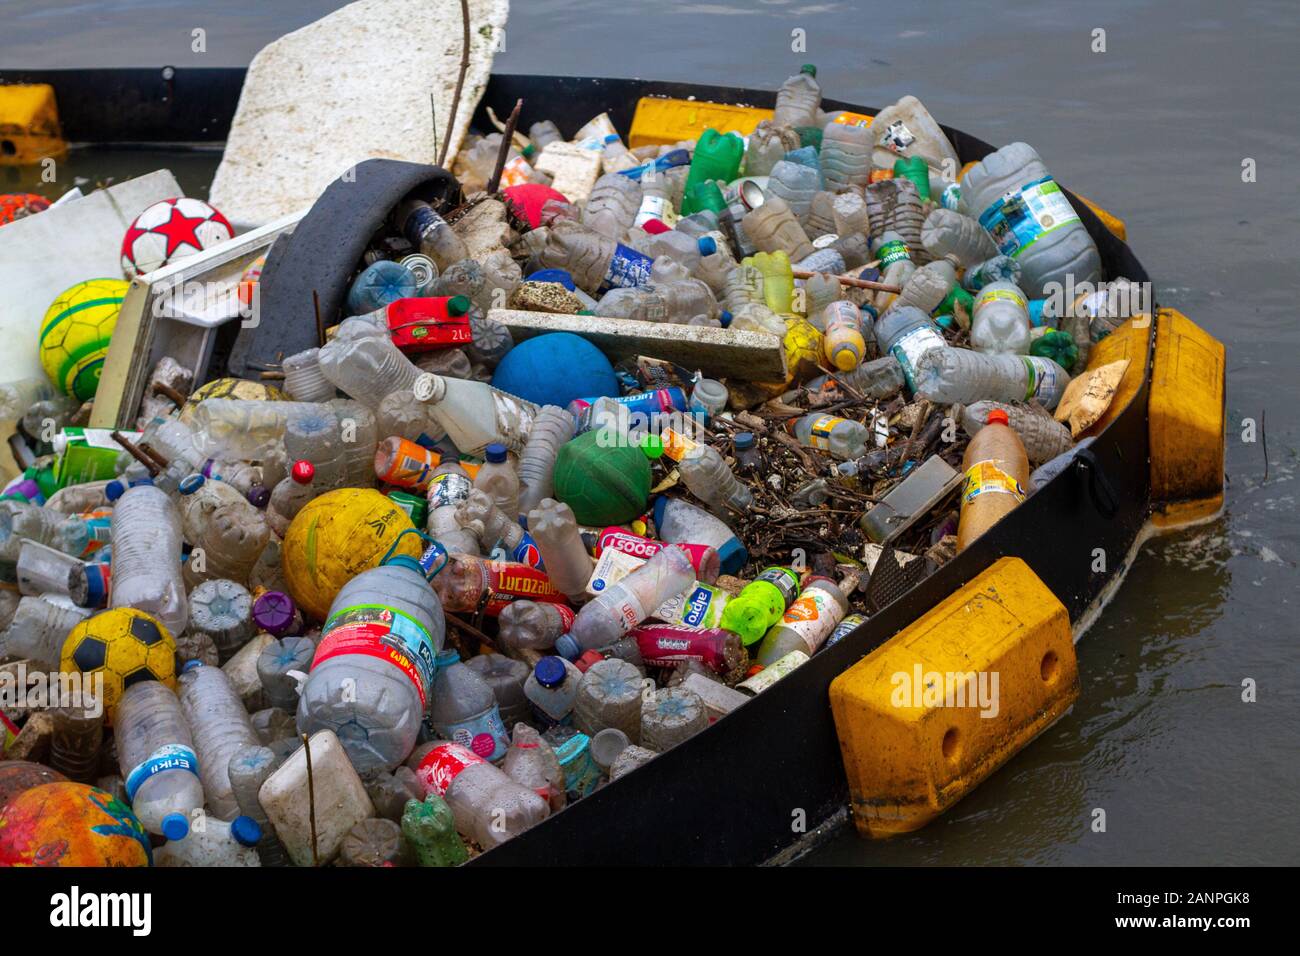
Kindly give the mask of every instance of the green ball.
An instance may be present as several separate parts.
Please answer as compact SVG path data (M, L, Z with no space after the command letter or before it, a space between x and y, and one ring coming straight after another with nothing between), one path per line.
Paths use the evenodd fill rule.
M553 480L555 498L571 507L579 524L601 526L625 523L645 512L651 484L651 468L645 453L638 447L622 446L602 447L600 441L605 432L597 428L578 436L561 447L557 456Z

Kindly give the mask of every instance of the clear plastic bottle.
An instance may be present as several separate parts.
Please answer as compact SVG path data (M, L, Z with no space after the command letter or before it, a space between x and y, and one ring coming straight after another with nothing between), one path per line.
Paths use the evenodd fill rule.
M710 446L698 443L679 461L679 469L683 482L692 493L717 513L726 514L734 510L744 514L753 505L753 495L745 485L738 481L721 454Z
M223 504L214 510L188 561L184 564L184 579L191 587L203 581L225 579L237 582L246 582L271 536L271 531L262 513L244 499L237 503ZM202 548L202 568L196 553ZM114 579L114 593L118 587ZM116 560L117 547L113 553Z
M768 197L778 197L786 202L790 209L799 220L801 225L806 228L814 196L822 189L822 175L816 168L784 159L775 164L771 170L765 191Z
M338 419L342 441L343 483L349 487L373 487L375 449L379 440L375 415L368 407L360 402L346 399L336 399L330 403Z
M329 405L303 405L296 409L286 418L283 445L288 461L304 460L313 463L314 481L318 494L343 486L344 479L342 460L342 433L336 413Z
M256 849L262 835L261 826L248 816L238 816L229 823L219 819L207 819L202 828L195 827L182 839L170 841L154 853L154 865L160 867L261 867L261 861Z
M921 231L921 241L927 251L936 258L952 255L962 268L969 268L997 255L998 251L989 235L975 219L952 210L939 208L929 212Z
M98 777L104 726L104 713L102 704L89 695L82 695L77 703L70 702L50 709L53 727L50 743L49 765L72 781L85 783L92 782Z
M936 402L970 404L984 400L1003 402L1036 400L1049 410L1055 408L1070 380L1068 373L1052 360L1042 357L1018 355L990 355L965 349L947 347L931 349L919 360L915 378L917 396Z
M882 235L887 232L894 232L907 245L916 264L923 264L931 258L921 242L921 229L927 213L916 186L904 177L876 181L865 188L864 195L873 235Z
M442 270L468 257L468 251L465 244L446 221L426 203L416 200L408 200L398 204L394 217L394 222L412 245L429 258Z
M554 751L535 729L524 723L517 723L514 727L511 744L505 757L502 769L515 782L533 791L547 800L552 812L557 812L567 804L564 774Z
M528 515L528 527L536 543L552 584L575 603L586 599L585 589L594 568L593 562L581 538L576 519L570 506L546 497Z
M203 634L211 638L218 651L220 661L224 664L253 636L255 628L252 619L253 598L249 591L236 581L227 579L212 579L198 584L189 595L189 632Z
M319 360L322 374L339 389L355 400L374 409L391 391L411 389L422 371L408 359L387 336L368 336L341 341L336 337L320 349Z
M494 504L486 492L476 489L457 507L456 520L458 527L473 535L485 551L499 543L507 552L514 552L522 546L526 548L531 541L522 527L512 518ZM522 559L528 556L526 551L518 556ZM535 564L535 560L527 562Z
M917 366L922 357L930 351L944 348L947 344L937 326L928 314L915 307L903 306L884 313L876 326L877 344L882 355L892 356L901 367L907 385L912 391L916 389Z
M192 423L194 428L196 449L206 458L221 460L255 461L263 458L281 441L288 416L292 411L316 407L305 403L256 401L242 399L211 398L201 401L194 409Z
M566 606L552 603L521 600L510 603L499 614L499 643L503 650L518 651L527 649L544 650L553 647L557 639L567 632L572 625L575 618L574 612Z
M841 287L836 275L820 272L805 280L801 280L803 284L806 314L809 322L821 332L825 332L825 311L842 298Z
M287 357L281 362L284 373L285 390L295 402L324 403L336 397L335 386L323 375L319 361L320 348L312 348Z
M231 757L227 766L227 771L234 795L242 816L250 818L260 826L261 834L256 846L256 851L263 866L288 867L289 860L276 835L274 827L267 817L258 797L258 793L262 785L278 765L274 752L264 746L245 746L238 749Z
M862 364L850 371L842 373L838 377L852 388L867 397L879 400L891 397L901 391L905 383L902 367L893 355L887 355ZM816 391L826 385L831 379L827 376L822 376L807 382L807 388L811 391Z
M616 241L621 241L633 223L641 206L642 194L641 184L617 172L608 172L597 180L587 200L583 213L582 222L588 228Z
M460 745L448 742L438 744L425 755L416 772L426 790L443 798L452 809L457 831L485 848L496 847L549 815L549 803L534 791L515 782L503 771Z
M690 558L683 549L668 546L655 554L647 562L584 606L578 613L569 633L556 641L557 652L573 660L586 650L593 650L617 640L646 618L667 600L679 594L696 579Z
M589 293L596 293L610 287L630 287L646 284L649 280L651 258L610 238L577 225L562 226L558 225L551 228L538 259L538 267L548 269L563 269L569 272L575 283Z
M574 725L581 731L593 737L603 729L614 728L622 732L632 741L639 741L644 679L640 670L627 661L616 658L610 658L596 662L587 669L579 684L574 710Z
M60 513L47 510L43 507L14 499L0 501L0 555L10 561L16 561L23 541L28 540L57 547L59 526L66 520Z
M938 170L957 170L961 166L959 157L942 129L922 103L914 96L906 95L877 114L871 126L877 146L873 155L873 163L880 168L891 169L898 157L909 158L921 156L931 168Z
M257 673L268 704L291 713L296 711L299 697L298 690L298 680L294 672L305 675L309 672L315 652L315 645L309 638L290 636L276 639L264 647L257 660Z
M519 461L518 472L520 487L518 508L521 514L527 514L545 498L550 497L553 487L552 481L555 462L560 447L574 436L575 418L564 409L553 405L541 407L535 419Z
M547 656L538 661L525 683L525 693L532 704L537 721L547 726L570 722L579 684L583 675L572 662L560 656Z
M768 195L763 203L747 213L742 222L747 236L757 249L766 252L786 252L792 260L801 260L812 254L814 247L799 222L797 217L785 201L774 195Z
M1015 284L1004 282L994 282L984 287L975 298L971 319L970 342L973 349L988 354L1028 354L1031 340L1027 298Z
M427 441L433 444L444 437L444 432L430 414L427 406L417 400L410 389L393 391L386 396L375 411L376 425L379 434L405 439L414 442Z
M1015 431L1010 429L1006 412L995 409L988 414L987 424L970 440L961 465L967 479L962 494L956 549L961 552L1024 500L1030 476L1028 459L1024 447Z
M8 626L0 637L0 655L37 661L54 671L58 670L63 645L71 629L91 614L89 610L66 607L36 596L24 596L19 601Z
M836 194L833 204L833 211L836 234L842 237L855 234L871 235L872 229L868 208L863 194L857 190Z
M1074 445L1069 428L1042 411L1031 406L983 401L961 407L960 418L963 430L972 437L987 424L988 416L996 409L1007 415L1009 425L1020 438L1031 464L1047 462L1071 450Z
M353 765L362 773L382 767L389 771L404 759L415 744L433 677L432 664L446 636L442 607L416 559L396 555L379 567L364 572L345 584L332 603L312 667L298 704L298 728L304 733L326 728L337 733ZM369 643L372 653L349 652L349 646ZM388 642L396 642L403 652L394 656ZM382 639L377 632L387 629Z
M680 686L656 690L646 701L641 713L641 727L639 745L657 753L662 753L708 727L709 720L703 702L693 691Z
M191 731L208 808L218 819L231 820L240 813L232 790L228 773L228 765L231 758L242 746L257 746L259 742L239 693L221 668L208 667L191 661L178 679L178 694L182 710Z
M221 480L208 478L201 474L193 474L185 478L179 485L176 503L181 522L182 535L188 542L196 542L201 539L214 511L223 505L236 504L246 501L233 486Z
M882 283L904 287L916 269L916 264L912 257L912 251L901 235L893 230L887 230L872 244L873 252L880 264ZM898 294L882 292L877 292L875 302L880 312L886 312L892 307Z
M833 456L842 460L856 458L864 454L867 444L871 439L871 430L858 422L822 413L812 413L795 420L792 432L802 445L829 452Z
M828 190L837 193L847 192L864 187L869 183L872 168L873 128L832 122L824 126L820 155L823 176Z
M556 125L551 120L545 120L531 124L528 130L528 134L533 144L539 151L543 151L549 144L556 142L563 142L564 138Z
M479 469L473 480L473 487L488 493L496 505L513 521L519 513L520 480L514 465L510 462L507 450L503 444L491 443L485 449L486 463Z
M809 210L804 226L806 232L815 243L821 236L836 235L836 230L834 210L835 193L822 189L815 193L810 204Z
M684 543L706 545L718 551L722 573L735 574L744 564L748 556L743 545L728 525L707 511L679 498L660 497L655 503L653 518L659 540L670 543Z
M310 461L300 460L294 462L289 476L281 480L272 491L265 515L270 529L279 537L283 537L293 519L306 504L317 496L318 492L314 485L315 468Z
M529 716L530 704L524 692L525 683L531 671L523 662L495 653L482 653L465 662L465 666L479 675L491 688L495 697L503 726L510 727Z
M1101 260L1094 241L1035 150L1023 142L1014 142L995 151L969 169L962 181L962 207L991 234L1000 253L1016 257L1022 268L1022 288L1032 299L1046 296L1049 283L1097 283L1101 277Z
M815 64L802 65L799 73L787 78L777 92L775 109L772 121L774 125L796 128L816 125L821 101L821 88L816 79L817 70Z
M1010 256L996 255L966 269L962 277L962 287L973 294L987 285L999 281L1009 282L1020 286L1022 272L1019 262Z
M866 357L867 347L863 334L861 314L859 308L850 301L841 299L830 303L820 317L823 338L822 343L824 356L831 366L845 373L858 367Z
M509 742L505 725L502 721L495 695L490 685L473 669L459 661L448 667L440 668L434 685L430 715L433 728L440 738L454 741L484 759L495 762L504 758Z
M164 684L154 681L145 681L127 685L118 703L115 716L114 735L119 764L129 801L136 816L149 832L180 840L188 833L190 817L204 806L204 789L199 776L199 766L191 733L175 693Z
M943 257L918 268L910 276L892 304L893 309L911 306L927 314L933 313L941 304L956 285L957 279L954 260Z
M726 409L730 393L724 384L716 380L698 376L695 382L690 395L690 410L694 413L703 415L706 421L714 418L723 413Z
M496 389L484 383L451 379L425 372L415 383L414 392L419 400L431 406L432 413L460 451L468 455L481 455L489 444L498 443L517 453L525 447L533 422L539 410L536 405Z
M180 565L182 542L179 516L170 498L158 488L145 484L129 488L116 503L113 514L112 579L111 608L132 607L154 615L172 635L182 632L188 620L188 603Z
M70 555L33 541L22 540L15 569L19 592L26 595L56 594L84 605L89 593L85 564Z
M824 577L815 577L808 580L801 595L786 611L781 620L768 631L758 649L756 661L766 668L793 650L797 650L812 656L848 612L848 600L835 581Z

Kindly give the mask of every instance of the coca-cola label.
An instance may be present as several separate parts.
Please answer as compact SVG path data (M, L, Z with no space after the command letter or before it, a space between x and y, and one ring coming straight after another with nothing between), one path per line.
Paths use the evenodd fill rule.
M462 745L454 743L446 743L433 748L420 763L416 773L426 792L445 797L456 777L467 768L487 761Z
M328 619L311 665L312 671L331 657L358 654L374 657L391 663L406 675L417 691L422 706L427 705L427 695L435 673L434 661L437 651L430 634L419 622L397 610L382 605L359 605L338 610Z

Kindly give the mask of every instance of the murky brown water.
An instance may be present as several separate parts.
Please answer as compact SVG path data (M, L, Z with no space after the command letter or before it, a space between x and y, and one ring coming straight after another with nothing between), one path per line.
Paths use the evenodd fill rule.
M1156 295L1224 341L1228 347L1229 483L1225 516L1211 525L1149 543L1108 611L1080 645L1082 697L1072 712L935 825L914 836L870 845L846 831L806 862L861 865L942 863L1229 864L1300 862L1300 824L1293 810L1300 783L1300 631L1295 624L1300 525L1296 505L1300 324L1296 322L1300 122L1293 107L1300 99L1300 8L1291 2L1045 3L942 0L922 5L772 0L610 5L596 0L516 0L499 71L636 76L773 87L803 62L818 62L823 88L838 98L882 107L907 92L919 96L939 119L996 144L1022 138L1036 147L1061 181L1127 219L1131 244L1156 281ZM6 6L0 68L244 64L264 42L337 6L312 0L228 0L216 14L206 4L173 0L119 0L91 5L60 0L14 0ZM89 153L75 156L73 171L92 180L169 165L192 194L205 195L213 157ZM1270 468L1265 482L1263 442L1242 443L1240 423L1249 416L1265 427ZM205 28L208 54L191 54L192 29ZM1107 833L1089 829L1095 807L1107 811ZM1258 703L1242 702L1242 680L1258 684ZM1254 159L1258 181L1242 182L1242 162ZM806 52L790 51L795 29L806 31ZM1105 29L1106 53L1092 52L1096 29Z

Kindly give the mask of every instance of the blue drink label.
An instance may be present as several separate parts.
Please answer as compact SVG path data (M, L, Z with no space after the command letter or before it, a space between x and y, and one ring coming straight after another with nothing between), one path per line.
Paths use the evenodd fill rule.
M1006 194L987 208L979 217L979 223L990 233L1001 254L1016 257L1043 236L1080 219L1055 181L1049 176Z
M615 252L611 259L600 291L603 292L615 287L636 287L649 284L653 259L627 246L617 243Z
M156 774L171 770L185 770L199 777L199 766L196 755L192 749L183 745L174 744L161 747L130 771L124 783L124 788L129 802L133 802L140 787Z
M529 533L525 532L520 541L512 550L510 554L511 560L528 565L539 570L545 570L543 561L536 543Z
M434 723L433 726L439 737L459 744L485 760L495 761L504 757L509 745L504 725L497 705L493 705L488 711L465 720L448 723Z

